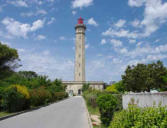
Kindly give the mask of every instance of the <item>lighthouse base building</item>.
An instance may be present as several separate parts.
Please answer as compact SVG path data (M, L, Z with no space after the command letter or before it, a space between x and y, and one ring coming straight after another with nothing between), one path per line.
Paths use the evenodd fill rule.
M104 82L102 81L86 81L85 78L85 35L86 27L84 23L82 18L80 18L78 19L78 23L75 27L76 36L75 43L75 68L74 77L74 81L63 81L63 83L67 86L67 90L66 90L69 94L70 95L81 95L82 93L82 88L84 84L89 84L89 86L93 89L103 90L104 86Z

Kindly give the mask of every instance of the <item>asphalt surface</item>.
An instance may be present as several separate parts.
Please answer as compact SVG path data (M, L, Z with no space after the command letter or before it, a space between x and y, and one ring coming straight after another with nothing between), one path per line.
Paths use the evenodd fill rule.
M22 114L0 121L0 128L89 128L87 114L87 112L84 100L81 96L76 96L78 97L73 97L63 101L56 103L50 105L33 111Z

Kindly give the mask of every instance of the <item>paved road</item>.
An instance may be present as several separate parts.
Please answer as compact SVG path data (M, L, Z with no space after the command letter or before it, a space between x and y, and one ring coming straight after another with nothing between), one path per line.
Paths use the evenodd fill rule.
M76 96L78 97L73 97L63 101L50 105L46 107L40 108L40 109L29 112L4 120L0 121L0 128L89 128L86 110L86 105L85 107L84 99L80 96Z

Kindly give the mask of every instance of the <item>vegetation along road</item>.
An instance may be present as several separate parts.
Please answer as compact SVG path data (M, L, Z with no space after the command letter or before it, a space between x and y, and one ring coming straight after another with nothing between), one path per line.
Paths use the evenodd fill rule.
M87 112L86 107L84 101L84 99L80 96L76 96L60 102L52 104L46 107L40 108L40 109L29 112L4 120L0 121L0 128L89 128L87 115L86 110Z

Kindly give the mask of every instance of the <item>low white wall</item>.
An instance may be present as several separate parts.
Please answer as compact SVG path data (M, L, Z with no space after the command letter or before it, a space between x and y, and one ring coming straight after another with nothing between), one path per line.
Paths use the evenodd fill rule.
M157 106L161 103L162 107L163 106L167 105L167 93L134 93L132 94L126 94L122 96L122 101L123 107L125 110L128 106L128 104L133 102L135 104L140 107L150 107L154 105Z

